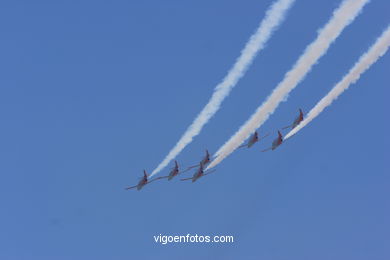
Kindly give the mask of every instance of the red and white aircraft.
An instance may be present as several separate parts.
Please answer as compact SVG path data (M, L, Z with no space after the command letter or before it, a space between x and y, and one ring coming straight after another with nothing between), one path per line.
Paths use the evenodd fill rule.
M201 160L200 165L200 166L204 166L208 165L211 161L210 159L210 155L207 149L206 148L206 153L205 157Z
M127 190L135 188L137 188L137 190L141 190L145 185L150 183L154 181L160 179L165 178L167 177L158 177L154 179L150 180L149 181L148 175L144 169L143 175L144 174L143 176L137 185L133 186L132 186L125 188Z
M192 182L194 182L203 176L209 175L210 174L214 172L215 170L210 171L206 173L204 171L204 167L202 163L199 167L199 169L194 173L193 177L181 179L181 181L192 180Z
M304 118L304 115L301 109L299 109L299 113L298 117L294 120L293 124L282 128L283 130L291 127L293 129L300 124L301 120L302 122Z
M280 145L283 143L283 137L281 133L280 132L279 130L278 132L278 137L273 141L272 145L273 146L269 148L262 151L263 152L270 150L274 150Z
M248 142L248 143L245 144L238 147L241 148L245 147L249 148L255 144L255 143L268 136L269 134L269 133L264 136L260 138L259 137L258 133L259 132L255 131L250 138Z
M170 180L176 176L180 173L179 168L178 162L175 159L175 165L173 169L172 167L172 169L168 176L165 177L169 179L167 180Z
M199 164L188 167L184 172L185 172L191 169L199 166L203 166L203 167L208 165L211 161L209 152L207 151L209 150L206 150L206 154L202 160L201 160Z

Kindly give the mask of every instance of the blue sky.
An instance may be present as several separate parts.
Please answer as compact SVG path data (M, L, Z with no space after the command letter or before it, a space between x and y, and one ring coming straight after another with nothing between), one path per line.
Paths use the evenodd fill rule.
M271 131L273 135L249 149L237 151L217 167L217 172L192 184L178 181L153 183L140 192L123 190L124 186L136 184L144 168L150 172L162 160L210 97L214 87L223 77L262 18L271 1L234 1L228 0L202 1L99 1L1 1L0 6L0 87L0 168L1 174L0 259L153 259L157 258L188 259L384 259L390 258L389 157L388 89L390 58L388 53L369 69L356 84L315 120L274 152L261 153L271 142L277 129L288 124L296 117L298 108L307 111L338 82L388 25L390 1L373 0L330 48L328 52L259 131L264 133ZM339 0L316 1L297 0L286 20L224 103L221 109L198 137L176 158L185 166L197 162L207 147L212 153L235 132L280 81L339 4ZM162 245L154 242L153 235L234 235L234 244L178 244Z

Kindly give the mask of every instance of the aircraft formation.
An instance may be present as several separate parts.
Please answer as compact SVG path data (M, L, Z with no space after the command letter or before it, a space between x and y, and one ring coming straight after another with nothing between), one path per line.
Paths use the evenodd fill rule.
M210 155L207 149L204 156L199 163L188 167L181 171L178 163L175 159L174 166L170 172L167 176L163 176L150 179L145 169L142 177L139 181L137 185L131 186L125 188L126 190L135 189L140 190L146 185L157 180L166 179L171 180L175 177L188 171L194 168L197 168L192 177L184 178L179 180L184 181L190 180L193 182L197 181L200 178L216 171L214 170L206 171L205 168L211 161ZM240 146L239 148L251 148L254 144L267 137L269 133L261 137L256 130L249 138L247 143ZM272 143L271 147L261 151L264 152L271 150L274 150L278 147L283 143L283 136L279 129L277 132L278 136ZM304 117L303 111L299 108L299 115L295 119L291 125L286 126L282 128L282 130L289 129L289 128L293 129L299 125L303 121Z

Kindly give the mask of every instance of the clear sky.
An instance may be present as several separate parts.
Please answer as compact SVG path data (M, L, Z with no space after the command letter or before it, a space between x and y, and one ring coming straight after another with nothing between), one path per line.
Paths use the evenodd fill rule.
M0 183L0 259L7 259L262 259L355 259L390 259L389 157L390 131L388 112L390 54L386 54L328 109L298 134L273 152L261 153L275 137L277 129L289 124L297 115L299 107L307 112L334 86L389 24L390 1L372 0L332 46L328 52L260 130L260 134L270 132L271 136L249 149L237 151L217 167L217 172L194 183L183 183L177 180L156 182L140 191L125 191L123 187L136 184L144 169L151 171L164 157L208 100L215 86L230 68L272 1L197 0L61 1L27 1L8 0L0 2L0 171L2 177ZM212 153L230 137L281 80L305 48L316 36L316 31L327 22L340 0L297 0L287 18L212 120L177 159L184 167L197 162L207 147ZM159 235L234 235L233 244L157 244L152 236Z

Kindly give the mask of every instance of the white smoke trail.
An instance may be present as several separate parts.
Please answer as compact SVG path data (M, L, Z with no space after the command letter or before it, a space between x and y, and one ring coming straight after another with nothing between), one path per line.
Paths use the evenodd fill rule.
M366 53L362 55L358 61L348 73L348 74L344 76L342 80L336 84L330 92L318 102L303 121L286 135L285 139L289 138L303 128L322 112L327 106L331 105L333 101L337 99L344 91L348 89L350 85L356 82L364 72L382 56L384 55L390 46L390 25L370 48Z
M256 32L252 35L233 66L223 80L216 86L213 94L207 104L199 114L180 139L164 159L150 175L151 177L160 171L186 147L192 141L195 136L199 134L202 128L219 109L223 100L227 97L240 78L244 75L246 71L259 51L264 48L266 43L284 19L295 0L278 0L272 4L270 8L267 11L265 17L260 24Z
M340 35L344 28L352 22L369 0L344 0L338 8L334 12L331 18L328 22L319 32L315 41L308 45L303 53L289 72L287 72L284 78L273 91L272 93L262 105L258 107L256 111L251 117L217 152L216 157L206 169L214 167L235 150L252 133L263 124L274 111L278 107L279 103L286 99L288 95L307 74L320 57L324 55L334 40Z

